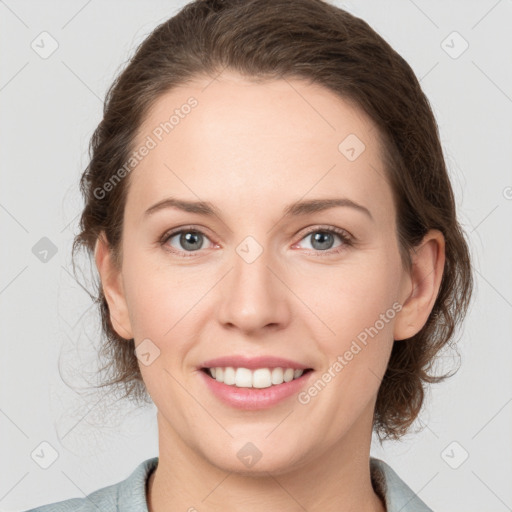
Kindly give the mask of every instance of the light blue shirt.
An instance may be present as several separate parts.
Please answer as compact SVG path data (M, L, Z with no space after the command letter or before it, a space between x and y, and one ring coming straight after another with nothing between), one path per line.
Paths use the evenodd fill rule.
M137 466L127 479L100 489L83 498L74 498L39 507L25 512L148 512L146 497L146 485L148 477L158 464L158 456L146 460ZM433 512L407 485L387 463L370 456L370 466L372 483L376 492L383 498L388 512Z

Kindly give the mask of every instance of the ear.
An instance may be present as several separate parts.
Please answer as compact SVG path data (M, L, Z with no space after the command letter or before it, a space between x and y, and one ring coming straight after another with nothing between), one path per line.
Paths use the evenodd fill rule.
M109 308L110 318L112 325L119 336L129 340L133 338L133 334L128 313L128 309L125 297L121 272L114 263L111 249L102 232L96 242L94 256L97 268L100 275L102 288Z
M439 290L444 269L445 259L445 242L443 234L439 230L431 229L424 237L421 243L413 249L411 256L412 262L412 268L402 282L400 293L400 302L402 308L396 317L394 328L394 340L400 340L410 338L419 332L426 323L435 303Z

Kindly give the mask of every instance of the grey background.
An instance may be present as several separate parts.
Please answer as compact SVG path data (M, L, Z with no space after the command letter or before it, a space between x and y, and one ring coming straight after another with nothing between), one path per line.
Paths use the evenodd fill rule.
M72 276L71 245L82 203L77 181L87 162L87 144L102 114L102 100L108 86L139 43L158 24L174 14L186 2L156 1L74 1L48 2L0 0L0 34L3 57L0 62L1 156L0 219L1 230L0 319L1 330L0 384L0 511L14 511L86 494L127 477L140 461L158 454L155 406L139 409L75 389L94 376L99 323L88 296ZM333 2L367 21L412 65L435 110L457 200L461 223L469 234L475 274L475 297L458 344L462 367L448 382L432 387L417 425L425 427L398 443L372 444L372 455L386 460L418 495L437 512L463 510L467 512L512 510L512 342L512 274L511 270L512 158L512 2L508 0L462 1L375 1ZM40 40L46 30L59 45L52 55L44 59L30 45L49 51L51 39ZM440 370L452 368L458 362L449 351L440 361ZM56 248L41 261L47 241L39 242L46 236ZM59 456L46 470L40 465L51 462L52 448L40 443L48 442Z

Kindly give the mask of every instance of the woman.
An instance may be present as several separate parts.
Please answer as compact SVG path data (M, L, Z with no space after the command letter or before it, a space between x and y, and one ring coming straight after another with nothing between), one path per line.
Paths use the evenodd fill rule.
M417 417L423 402L423 385L443 379L429 374L436 353L448 343L467 310L473 286L468 249L457 215L433 113L409 65L363 21L321 0L194 1L160 26L144 41L108 93L103 118L91 141L91 161L80 182L86 202L74 248L85 247L95 259L101 281L98 299L114 376L108 384L124 386L127 396L152 399L158 410L159 456L142 462L127 479L89 495L33 509L38 511L105 510L164 512L190 510L426 511L430 509L384 461L369 456L372 430L382 439L400 439Z

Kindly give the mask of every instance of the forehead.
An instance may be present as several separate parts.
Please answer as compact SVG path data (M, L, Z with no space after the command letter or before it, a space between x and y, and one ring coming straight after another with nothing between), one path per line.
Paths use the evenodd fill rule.
M363 202L364 196L380 197L384 209L390 207L391 195L382 163L378 131L370 119L352 103L324 87L297 79L284 79L256 82L232 73L225 73L216 79L209 77L197 78L160 96L152 106L139 130L134 148L151 146L132 172L129 196L144 204L164 197L166 193L196 200L203 197L215 204L221 204L229 198L240 206L248 197L275 200L281 196L285 204L309 194L315 197L337 192Z

